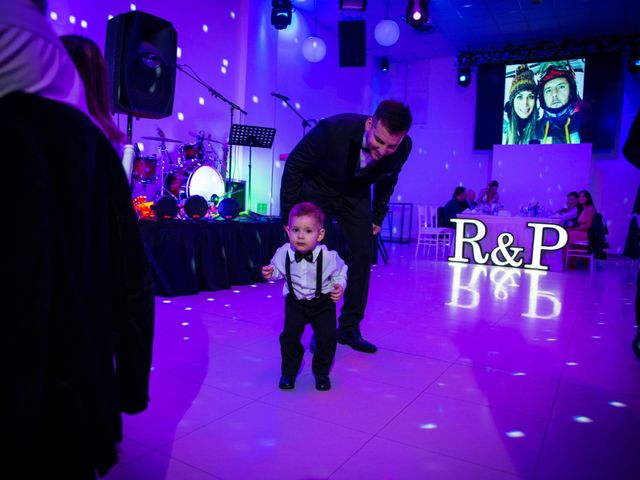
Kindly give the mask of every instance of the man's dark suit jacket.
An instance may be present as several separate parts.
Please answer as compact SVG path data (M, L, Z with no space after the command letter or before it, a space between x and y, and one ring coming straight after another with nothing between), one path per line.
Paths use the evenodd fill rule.
M633 121L623 148L623 154L628 161L637 168L640 168L640 111L639 109ZM640 214L640 185L637 191L636 198L633 209L633 214Z
M389 199L393 192L400 172L410 153L412 146L411 138L407 135L393 154L371 164L357 176L356 171L359 161L365 126L368 116L355 114L340 114L320 121L297 145L287 159L282 180L280 197L282 217L286 219L293 205L301 201L301 193L303 189L342 198L347 205L353 204L356 209L355 214L361 217L371 216L372 224L381 225L387 212ZM369 203L371 196L371 185L374 185L373 203Z
M442 226L451 228L455 228L455 226L451 220L456 217L458 213L462 213L466 209L470 207L467 201L459 201L454 197L444 206L443 210L442 223L438 222L438 226Z

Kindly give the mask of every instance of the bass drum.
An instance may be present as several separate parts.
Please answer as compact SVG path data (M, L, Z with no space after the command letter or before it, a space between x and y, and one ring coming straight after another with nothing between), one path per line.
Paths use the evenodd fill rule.
M170 192L176 199L183 200L194 195L199 195L210 201L212 196L215 195L222 197L225 191L225 184L223 178L216 170L209 166L204 166L195 165L175 170L167 174L164 184L166 190Z

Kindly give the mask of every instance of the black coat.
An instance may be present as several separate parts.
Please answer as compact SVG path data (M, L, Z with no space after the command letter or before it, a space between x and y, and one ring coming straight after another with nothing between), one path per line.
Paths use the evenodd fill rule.
M301 194L303 187L341 198L348 204L356 205L358 210L353 213L363 217L371 217L372 222L377 225L381 225L388 209L389 200L397 183L399 174L410 153L412 146L412 140L407 134L394 153L378 161L361 176L354 175L358 165L367 116L354 114L341 114L321 120L297 145L287 159L282 179L280 196L281 208L281 215L286 219L293 205L301 200ZM371 205L371 185L374 185L373 201Z
M625 157L631 164L640 169L640 109L639 109L633 121L623 148L623 153ZM640 185L637 190L636 199L634 203L633 212L635 214L640 214Z
M132 205L128 184L117 154L100 130L83 114L69 106L34 95L14 93L0 99L0 137L5 157L15 165L13 178L6 177L5 213L8 217L9 302L11 314L5 318L5 348L10 360L7 379L9 421L4 430L10 444L8 457L29 478L44 478L43 472L55 472L65 478L92 478L95 470L104 474L117 460L116 444L122 437L121 412L136 413L147 408L153 329L153 295L152 282Z
M442 223L438 222L438 226L442 226L447 227L454 228L454 225L451 220L456 217L458 213L461 213L469 207L469 203L465 200L466 201L460 201L453 197L452 197L443 208L443 214Z

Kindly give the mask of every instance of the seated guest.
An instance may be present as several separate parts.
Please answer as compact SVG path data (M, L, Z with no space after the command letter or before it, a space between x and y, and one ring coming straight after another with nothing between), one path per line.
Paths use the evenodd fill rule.
M468 208L468 204L466 200L466 191L465 187L459 186L455 188L452 199L444 206L443 216L442 220L443 220L442 226L454 228L454 224L450 220L456 217L457 214L462 212Z
M499 202L499 198L498 189L499 185L497 181L494 180L489 183L488 187L480 191L479 203L484 204L491 204Z
M468 204L468 208L472 210L476 208L478 204L475 200L476 200L476 193L473 189L470 189L466 190L466 200Z
M590 192L583 190L579 192L577 209L578 213L577 222L575 226L569 228L569 243L572 243L576 241L588 241L588 232L592 225L597 212L594 206Z
M555 212L555 216L563 220L564 225L570 227L576 225L576 221L578 217L578 193L572 190L567 196L566 206L560 209Z

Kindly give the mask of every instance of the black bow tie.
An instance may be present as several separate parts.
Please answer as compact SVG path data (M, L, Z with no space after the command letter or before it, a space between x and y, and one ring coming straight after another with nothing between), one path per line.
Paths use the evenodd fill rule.
M303 259L306 260L311 263L313 262L313 251L304 254L297 251L295 251L294 256L295 256L295 260L297 263L303 260Z

